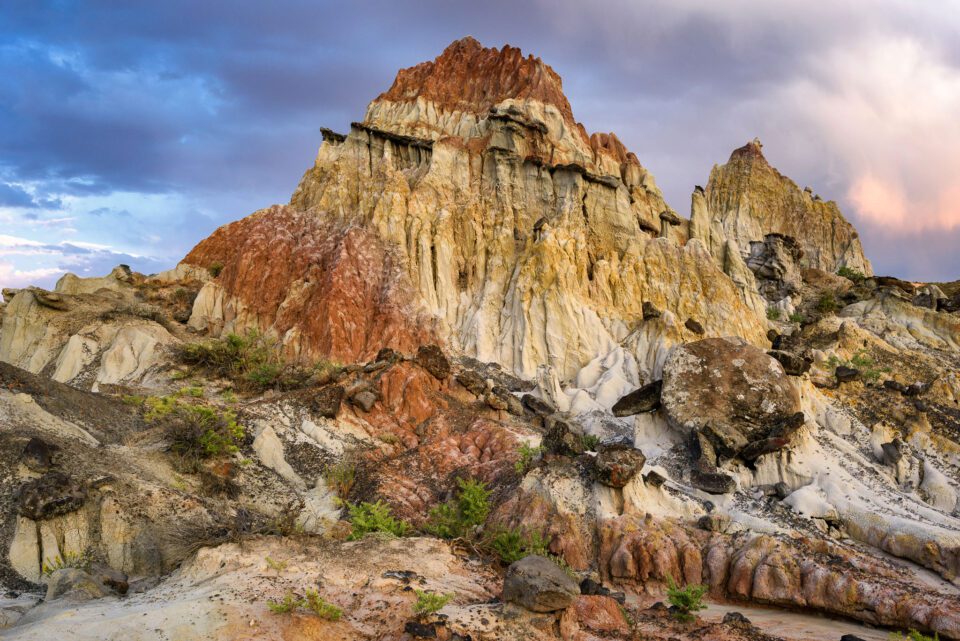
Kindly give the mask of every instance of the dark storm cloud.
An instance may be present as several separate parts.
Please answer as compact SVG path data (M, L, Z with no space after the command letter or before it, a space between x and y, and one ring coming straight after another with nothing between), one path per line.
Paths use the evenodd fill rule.
M97 202L79 212L75 232L169 262L217 225L274 202L285 201L317 150L320 125L342 130L362 116L366 103L388 87L397 69L435 57L450 41L471 33L489 47L510 43L542 57L561 74L576 115L590 130L615 131L653 172L671 205L686 213L692 186L706 181L710 166L755 135L763 137L770 160L785 173L838 201L859 227L876 269L916 278L948 278L959 274L944 229L960 224L960 209L953 209L950 186L960 184L960 137L954 115L960 103L958 12L904 0L879 0L869 5L849 0L828 3L693 0L492 2L488 3L359 1L351 3L172 0L164 3L62 2L7 2L0 18L0 202L27 223L27 209L39 220L58 203ZM171 206L138 207L131 195L162 195ZM927 248L924 257L905 261L903 248Z

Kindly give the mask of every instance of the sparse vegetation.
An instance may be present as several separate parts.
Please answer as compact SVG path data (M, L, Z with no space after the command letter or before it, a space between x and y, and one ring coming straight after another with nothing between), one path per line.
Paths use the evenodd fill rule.
M202 402L188 402L178 395L159 397L151 396L143 400L144 416L148 422L163 424L172 441L171 450L190 462L235 453L245 437L245 431L239 424L235 413L230 410L222 410L212 405Z
M220 274L224 268L224 264L220 261L213 261L208 268L208 272L213 278L217 278Z
M349 514L349 519L353 525L349 540L357 540L372 532L383 532L400 537L406 535L411 529L409 524L392 516L389 506L379 500L375 503L363 502L359 504L346 503Z
M581 435L581 442L582 446L585 451L595 451L601 442L599 437L595 435L587 434Z
M798 312L793 312L795 313L790 314L789 319L790 322L795 323L802 324L806 322L806 317L802 314Z
M518 449L519 458L515 464L515 468L518 473L522 475L527 473L531 467L535 459L542 454L544 450L543 446L532 447L527 443L521 443Z
M287 562L279 561L275 560L268 556L265 557L265 561L270 568L278 573L284 571L288 566Z
M668 583L667 600L675 609L674 617L681 621L692 621L695 617L695 613L708 607L703 602L703 597L708 590L708 586L700 584L689 584L683 587L677 587L672 576L667 576Z
M41 573L46 577L57 571L62 569L71 568L86 570L90 565L93 560L91 552L88 549L81 553L74 553L68 552L50 559L45 560L42 565Z
M280 601L268 600L267 606L272 613L277 614L285 614L290 613L305 605L305 601L295 596L292 592L288 591Z
M472 535L474 530L485 522L490 510L490 503L489 498L491 493L483 482L472 479L459 479L458 484L460 491L456 500L441 504L431 509L428 522L424 529L435 536L448 539L468 537Z
M347 500L356 480L356 467L352 461L348 459L343 459L337 463L327 467L324 473L324 479L328 487L336 493L340 500L345 501Z
M892 641L939 641L939 637L936 632L933 637L923 634L916 630L910 629L906 636L901 632L894 632L890 634L888 638Z
M781 317L781 309L774 307L768 307L766 311L766 316L768 320L779 320Z
M837 275L846 278L851 281L858 284L863 282L866 278L864 274L858 270L846 266L842 266L837 270Z
M847 362L835 355L831 355L826 363L827 368L832 371L841 366L851 367L857 369L860 373L861 379L870 382L877 382L881 378L883 373L887 373L891 371L889 367L878 367L876 362L870 354L865 350L860 350Z
M176 348L176 355L181 362L201 370L208 375L223 377L235 383L238 389L260 393L268 389L291 390L305 386L314 378L329 379L331 375L340 369L340 365L329 361L320 361L311 368L285 363L276 342L254 330L250 330L244 335L231 333L221 339L183 344Z
M342 609L324 600L315 589L307 589L305 597L305 607L310 610L320 618L331 621L336 621L340 619L343 613Z
M414 606L414 612L416 616L421 617L437 612L445 606L452 598L453 594L441 594L428 591L414 590L417 596L417 600Z
M839 304L834 293L829 291L822 293L816 304L816 310L823 314L831 314L836 312L839 308Z
M508 565L530 555L537 555L550 557L548 546L549 542L540 531L536 530L525 532L518 528L499 530L492 538L489 544L490 549L498 555L502 562Z

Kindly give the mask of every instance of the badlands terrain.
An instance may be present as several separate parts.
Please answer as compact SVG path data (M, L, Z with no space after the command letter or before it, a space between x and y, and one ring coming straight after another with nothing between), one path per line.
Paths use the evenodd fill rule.
M589 133L576 121L558 75L540 59L466 39L452 43L436 60L403 70L346 133L324 129L321 149L290 199L220 228L168 272L146 276L121 265L102 278L63 277L53 289L4 290L0 311L0 638L22 640L417 639L590 641L596 639L886 639L890 631L960 637L960 285L909 282L874 274L855 230L833 202L777 172L758 139L745 143L693 187L690 206L666 203L653 177L613 134ZM705 586L707 608L688 621L665 596L669 586Z

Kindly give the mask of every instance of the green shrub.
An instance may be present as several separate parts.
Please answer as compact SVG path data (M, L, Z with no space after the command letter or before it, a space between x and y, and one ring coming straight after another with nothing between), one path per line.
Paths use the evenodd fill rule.
M585 451L595 451L599 445L601 441L599 437L595 435L589 434L585 434L581 436L581 442L582 446Z
M768 320L779 320L781 316L781 309L774 307L768 307L766 311L766 316Z
M259 393L269 389L291 390L306 386L314 376L322 376L328 379L339 366L329 361L321 361L309 368L284 362L279 347L275 341L254 330L250 330L243 335L232 333L216 340L182 344L175 349L175 354L182 363L201 369L209 375L226 378L234 382L238 388Z
M790 322L795 323L802 324L806 321L806 317L802 314L798 312L793 312L795 313L790 314L789 319Z
M187 459L197 460L235 453L245 438L245 432L242 426L238 424L236 414L230 410L221 410L205 403L191 403L175 395L162 397L148 397L143 402L144 416L147 421L163 425L171 440L171 450Z
M356 480L356 466L349 460L343 460L333 465L327 467L324 473L324 479L328 487L336 493L340 500L345 501L347 500Z
M491 493L483 482L472 479L459 479L458 484L460 491L456 500L441 504L431 509L428 522L425 527L426 531L439 537L448 539L466 537L470 536L476 527L484 523L490 511L490 503L489 498Z
M532 465L534 460L544 452L544 446L531 447L528 443L521 443L518 449L519 458L515 464L516 471L520 474L526 474Z
M313 612L318 616L323 619L331 621L336 621L340 619L343 613L342 609L328 602L321 598L316 590L308 589L306 592L305 607Z
M414 614L419 617L435 613L444 607L452 598L453 594L442 594L426 591L414 590L417 596L417 600L414 606Z
M905 638L902 632L896 632L890 633L889 638L892 641L899 641L903 640L910 641L940 641L937 633L932 637L923 634L916 630L910 629Z
M348 539L357 540L372 532L385 532L399 537L407 534L410 530L409 524L392 516L389 506L380 500L375 503L363 502L359 504L353 504L347 503L349 518L352 524L352 531Z
M68 552L51 559L48 559L43 562L41 572L43 576L48 576L59 570L67 568L73 568L85 570L89 567L93 560L92 553L88 550L86 550L80 554Z
M680 621L692 621L695 617L695 613L708 607L701 601L708 590L708 586L704 585L690 584L681 588L676 585L671 575L667 575L668 583L667 598L669 603L676 608L674 615Z
M275 614L284 614L292 612L297 609L306 605L304 600L296 597L292 592L288 591L281 601L268 600L267 605L270 611Z
M220 261L214 261L208 268L208 272L213 278L217 278L220 274L224 268L224 264Z
M839 305L833 292L824 292L820 297L816 305L817 311L823 314L828 314L836 312L839 308Z
M548 545L549 541L539 531L535 530L525 533L518 528L500 530L491 538L489 545L490 549L498 555L502 562L508 565L530 555L550 556Z
M858 270L845 266L841 266L837 272L838 275L858 284L863 282L866 278L864 274Z

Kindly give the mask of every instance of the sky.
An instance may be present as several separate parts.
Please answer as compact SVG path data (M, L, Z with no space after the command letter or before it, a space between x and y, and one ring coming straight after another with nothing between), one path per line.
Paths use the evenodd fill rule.
M51 286L64 271L101 276L121 262L147 274L170 268L213 229L271 204L286 202L321 144L320 126L343 132L362 117L367 103L390 85L397 69L436 57L451 41L470 34L488 46L515 45L546 60L559 73L576 116L591 131L614 131L653 174L673 209L687 214L693 185L705 184L712 164L725 162L732 150L759 135L769 162L798 183L837 203L858 229L876 272L917 280L955 280L960 273L960 0L921 3L914 0L621 0L521 0L483 2L368 0L338 3L290 0L119 2L4 0L0 13L0 287Z

